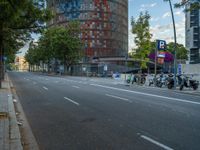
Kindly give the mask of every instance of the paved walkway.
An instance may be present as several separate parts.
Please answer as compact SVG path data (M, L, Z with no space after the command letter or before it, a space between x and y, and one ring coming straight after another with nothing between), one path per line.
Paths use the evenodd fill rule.
M0 150L21 150L23 149L21 143L21 138L18 125L17 126L17 121L15 113L15 111L13 103L13 97L11 92L10 87L9 81L7 75L5 81L2 82L2 87L0 90Z

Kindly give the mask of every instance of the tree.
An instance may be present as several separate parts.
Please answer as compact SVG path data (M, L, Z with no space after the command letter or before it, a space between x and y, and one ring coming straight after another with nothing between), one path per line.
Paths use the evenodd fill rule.
M188 11L200 9L200 0L195 1L193 0L183 0L180 2L175 4L176 9L177 8L184 7L189 3L191 3L191 4L187 9L186 7L185 11ZM167 1L169 0L164 0Z
M3 0L5 1L0 1L0 11L1 9L0 18L0 74L0 79L4 78L3 77L3 57L6 53L9 56L13 55L13 54L29 40L31 36L30 36L32 32L40 32L45 26L44 27L44 22L48 20L52 17L51 12L44 8L45 0L36 0L38 1L32 0ZM6 52L9 50L11 52Z
M83 54L82 56L83 49L82 48L82 43L79 36L80 34L80 26L79 22L75 21L71 21L73 22L69 22L66 28L64 27L57 27L54 29L54 33L52 37L53 39L53 46L56 54L56 58L57 58L63 62L64 66L64 73L66 69L65 67L67 67L68 70L70 66L75 63L82 58Z
M176 51L177 59L183 59L187 60L188 56L187 57L188 52L186 48L181 44L179 44L177 43L176 47ZM173 51L174 44L175 43L171 42L167 44L167 51L171 53L175 53Z
M26 56L26 60L30 63L34 64L34 65L41 61L44 63L48 64L48 73L49 71L49 67L51 59L52 60L59 60L64 66L64 71L66 70L66 66L68 68L73 64L79 61L82 56L82 43L80 37L79 39L80 31L80 26L79 22L73 21L68 23L67 27L59 26L49 28L42 33L42 35L39 40L37 46L33 48L31 46ZM35 60L34 57L38 57Z
M132 33L135 34L135 38L134 41L137 47L137 48L133 50L136 51L135 55L133 57L141 60L141 61L140 65L141 69L147 68L147 62L149 61L148 56L150 52L151 48L151 42L150 40L152 36L150 33L150 26L149 22L150 16L146 11L144 15L142 12L141 12L138 19L135 21L133 17L131 21L132 29Z

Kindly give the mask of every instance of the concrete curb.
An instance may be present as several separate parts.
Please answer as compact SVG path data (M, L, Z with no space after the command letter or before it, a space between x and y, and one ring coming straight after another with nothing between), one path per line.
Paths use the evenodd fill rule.
M26 150L39 150L39 147L37 142L33 134L29 124L27 120L26 116L23 110L22 106L20 102L17 94L15 90L14 89L13 83L12 82L9 78L9 76L7 76L8 80L9 80L10 90L13 95L11 96L16 100L15 107L15 111L19 114L17 115L17 119L22 125L19 129L19 126L18 125L19 133L21 133L20 137L22 145L23 145L23 149ZM13 150L22 150L20 149L15 149L15 146L14 149L10 149ZM15 117L16 119L16 114Z
M13 96L11 90L11 86L10 81L8 77L8 75L6 75L7 81L9 82L8 86L9 92L10 93L8 97L8 104L9 120L9 128L10 134L9 132L10 146L10 150L23 150L23 146L22 145L20 132L19 127L17 121L15 110L14 104L13 101Z
M9 126L10 130L10 135L9 140L10 138L10 150L23 150L23 148L21 142L21 137L19 129L17 122L16 114L15 113L15 109L14 107L12 95L9 95L8 102L9 118L10 122Z

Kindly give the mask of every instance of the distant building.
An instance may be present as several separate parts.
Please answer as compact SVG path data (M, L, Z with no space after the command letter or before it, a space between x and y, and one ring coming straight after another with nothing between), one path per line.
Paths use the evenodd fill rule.
M51 26L61 25L65 26L69 21L76 20L80 21L81 25L81 33L80 37L84 43L84 47L85 61L88 62L94 59L105 58L112 58L123 57L127 56L128 52L128 0L47 0L47 6L55 12L55 18L50 21L48 25Z
M186 47L189 52L188 56L190 65L191 64L195 64L200 63L200 10L193 10L186 12L186 26L185 24L186 30ZM187 4L186 9L191 7L189 6L192 5L194 3L200 3L199 0L191 0L191 2Z
M17 56L15 59L15 63L16 69L19 71L23 71L21 72L25 71L28 71L29 66L24 57L22 56Z

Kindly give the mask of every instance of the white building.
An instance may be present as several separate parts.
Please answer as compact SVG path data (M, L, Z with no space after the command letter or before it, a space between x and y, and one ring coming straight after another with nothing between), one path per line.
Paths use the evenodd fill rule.
M189 52L188 55L189 63L192 64L196 64L200 63L200 10L196 9L198 10L194 10L188 11L186 13L186 26L185 24L186 30L186 47ZM190 6L194 3L200 3L199 0L192 0L187 4L186 9L190 8Z

